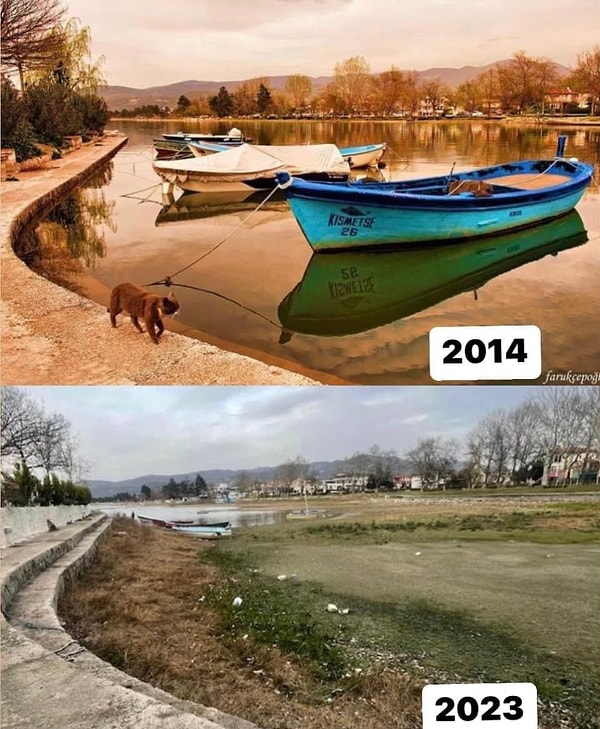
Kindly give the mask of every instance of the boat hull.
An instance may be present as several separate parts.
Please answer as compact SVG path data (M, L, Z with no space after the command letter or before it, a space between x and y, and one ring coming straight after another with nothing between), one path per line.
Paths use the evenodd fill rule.
M188 534L205 538L217 538L225 536L230 536L232 533L231 528L208 527L196 526L170 526L171 531Z
M349 164L352 169L372 166L376 166L379 161L387 149L386 143L380 143L378 144L366 145L354 147L340 148L340 152L344 158Z
M493 193L480 198L472 194L447 195L449 177L392 183L348 183L344 185L310 184L294 178L285 190L288 203L305 237L315 251L340 250L378 246L461 240L499 234L535 225L543 221L562 216L572 210L581 198L592 177L593 169L589 164L555 161L529 161L453 175L452 180L459 183L484 181L492 186ZM527 189L506 185L504 180L525 175L540 176L544 173L551 184L541 188ZM290 181L285 174L277 176L283 187Z
M478 241L470 241L436 248L434 252L427 247L381 251L350 251L333 255L313 255L301 280L280 303L277 311L285 334L284 343L290 340L294 333L338 337L366 331L415 314L461 293L479 289L495 277L548 255L556 256L563 251L584 244L588 236L580 216L576 210L561 218L521 231Z

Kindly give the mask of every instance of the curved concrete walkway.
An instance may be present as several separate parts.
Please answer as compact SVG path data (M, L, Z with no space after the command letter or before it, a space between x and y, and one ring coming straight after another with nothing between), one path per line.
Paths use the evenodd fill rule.
M128 141L122 137L110 137L95 145L87 146L51 163L46 169L17 173L17 181L1 181L2 210L0 214L2 327L1 334L1 382L5 385L115 384L182 385L294 385L319 384L318 381L273 365L266 364L250 357L233 353L171 331L166 332L158 346L151 343L147 336L140 336L131 325L112 330L106 308L52 283L31 271L14 253L12 244L26 224L82 183L93 171L107 162Z
M105 515L98 515L2 550L1 695L2 699L1 722L3 729L217 729L258 729L254 724L195 703L183 701L125 674L102 661L73 640L60 623L55 610L61 592L92 559L98 542L106 533L110 523Z

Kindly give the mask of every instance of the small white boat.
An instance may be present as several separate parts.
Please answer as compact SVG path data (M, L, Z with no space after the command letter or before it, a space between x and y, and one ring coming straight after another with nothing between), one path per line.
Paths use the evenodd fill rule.
M288 145L280 146L243 144L243 145L214 154L189 159L162 161L157 159L153 163L153 168L163 181L187 191L200 192L205 191L212 183L229 183L261 189L274 187L276 183L275 174L279 171L286 170L299 179L342 182L348 179L350 167L334 144L310 145Z
M387 148L387 144L383 141L382 143L340 148L342 155L352 169L366 167L373 167L377 165Z
M180 131L176 133L163 133L161 138L175 142L202 141L212 142L224 145L235 146L252 141L250 137L245 137L240 130L236 128L231 128L228 133L223 135L207 133L189 133Z
M171 526L169 530L193 535L206 539L215 539L226 536L232 536L232 531L231 527L225 527L193 526L186 526L180 525L178 526Z

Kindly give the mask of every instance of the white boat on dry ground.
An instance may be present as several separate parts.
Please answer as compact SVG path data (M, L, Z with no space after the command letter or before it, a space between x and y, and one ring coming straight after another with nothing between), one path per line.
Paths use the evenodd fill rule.
M303 145L284 145L280 146L243 144L243 145L214 154L187 159L163 161L157 159L153 163L153 168L163 181L187 191L201 192L208 189L215 183L229 183L254 188L266 188L275 187L275 173L285 170L297 178L318 181L346 181L350 173L350 166L335 144Z

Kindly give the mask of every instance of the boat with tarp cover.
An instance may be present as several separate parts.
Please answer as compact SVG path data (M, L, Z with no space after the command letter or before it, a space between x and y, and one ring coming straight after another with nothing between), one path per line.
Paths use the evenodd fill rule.
M334 144L307 145L285 145L281 146L244 144L234 148L214 154L182 160L154 161L153 168L163 181L187 191L198 192L206 191L215 183L219 185L225 183L255 188L271 188L276 186L275 172L287 169L299 178L316 180L339 181L346 180L350 173L350 167Z

